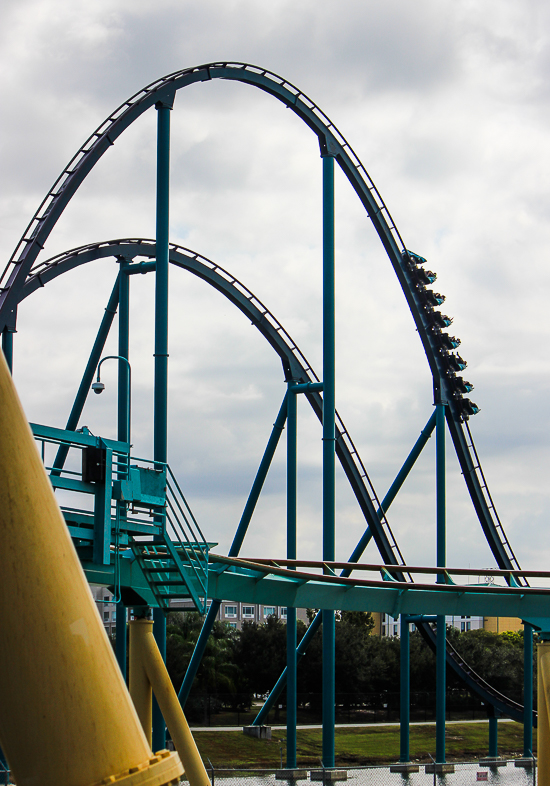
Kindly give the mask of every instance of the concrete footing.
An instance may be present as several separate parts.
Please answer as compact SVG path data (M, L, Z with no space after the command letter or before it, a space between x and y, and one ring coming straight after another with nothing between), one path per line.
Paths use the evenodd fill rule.
M507 766L507 761L499 757L486 757L479 760L478 765L481 767L500 767Z
M419 772L419 765L409 762L401 762L390 765L390 772L404 773L408 773Z
M532 758L519 758L514 761L514 766L523 768L528 769L532 769L535 763Z
M272 731L270 726L247 726L243 728L243 732L245 736L253 737L259 739L264 739L271 740L271 731Z
M455 772L455 766L450 763L434 763L425 765L425 774L446 774Z
M347 770L327 769L320 769L318 770L311 770L310 775L310 781L320 781L328 783L347 780Z
M308 773L308 769L289 768L291 769L281 769L276 771L275 776L276 780L285 780L292 781L303 780L307 780Z

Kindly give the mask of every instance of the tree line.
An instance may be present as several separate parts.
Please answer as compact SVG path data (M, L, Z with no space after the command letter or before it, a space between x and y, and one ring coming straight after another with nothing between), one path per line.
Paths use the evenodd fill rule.
M201 697L214 697L226 706L247 708L254 698L268 695L286 664L286 624L273 615L264 623L244 622L241 632L222 622L215 623L190 694L188 709L192 717L194 705L199 706ZM344 704L358 697L376 694L398 694L399 688L400 640L396 637L380 637L372 633L373 623L371 614L364 612L343 612L336 615L336 701ZM521 701L523 682L523 632L492 633L484 630L473 630L462 633L449 626L447 633L449 639L471 668L500 692ZM167 667L175 688L179 689L202 625L202 619L197 613L170 613L167 628ZM314 708L321 700L322 668L322 638L320 630L313 639L298 666L297 680L299 701L308 703ZM411 692L435 692L435 656L416 630L410 637L410 658ZM447 669L447 688L450 692L464 687L452 670ZM303 622L298 621L298 641L302 638L307 628ZM284 692L279 702L285 704Z

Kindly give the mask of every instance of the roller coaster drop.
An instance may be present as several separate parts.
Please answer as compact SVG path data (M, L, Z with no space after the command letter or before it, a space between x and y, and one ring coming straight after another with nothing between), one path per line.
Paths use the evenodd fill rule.
M525 721L525 756L532 755L532 673L526 668L525 708L512 703L472 672L445 640L445 614L484 614L519 617L525 621L526 663L532 655L532 631L539 628L546 637L549 590L529 589L528 573L522 572L502 527L484 477L468 423L478 408L465 395L473 388L459 375L467 366L456 350L460 342L445 331L452 321L437 309L445 298L429 288L436 276L424 267L426 260L407 249L378 191L350 145L320 109L293 85L265 70L242 63L214 63L174 73L149 85L122 105L85 142L43 200L0 278L0 325L4 354L11 365L18 303L63 273L99 258L112 257L119 263L119 272L65 430L32 424L36 440L58 448L49 473L53 487L91 494L94 512L62 509L88 580L113 588L119 602L117 618L117 657L123 670L126 662L126 607L153 607L155 637L162 653L165 642L165 611L173 597L189 597L204 614L207 596L287 606L287 668L255 722L259 724L287 681L288 710L287 767L296 767L296 664L322 620L323 650L323 764L334 767L334 609L380 610L401 618L404 632L413 619L437 653L437 763L445 763L445 664L449 665L493 708L494 724L499 713ZM318 137L323 165L323 372L321 381L280 323L249 289L225 270L201 256L168 242L170 114L176 91L193 83L224 78L248 83L276 97L299 116ZM167 463L168 263L191 272L218 290L249 318L281 358L288 388L227 558L213 556ZM348 178L371 219L398 278L422 342L433 378L435 411L384 499L380 503L355 445L334 407L334 160ZM93 166L132 122L153 105L158 111L156 240L124 239L83 246L42 262L37 259L59 217ZM433 430L436 434L437 542L436 585L413 583L415 569L407 567L385 515ZM155 271L155 377L153 462L141 461L130 454L129 369L129 275ZM507 587L472 587L453 581L445 559L445 426L449 430L476 514ZM304 394L323 427L323 564L296 562L296 395ZM287 427L287 561L239 560L239 552L285 423ZM119 315L119 420L117 442L98 438L76 427L97 371L96 388L100 389L99 361L118 307ZM368 525L347 564L335 564L334 457L340 461ZM213 599L179 695L184 704L220 604ZM358 560L372 537L385 564L376 567L383 580L357 580ZM323 608L298 648L296 640L296 606ZM402 761L408 761L408 675L402 670ZM153 751L165 747L165 724L158 710L153 719ZM82 452L82 474L66 473L65 462L70 450ZM428 624L437 614L436 631Z

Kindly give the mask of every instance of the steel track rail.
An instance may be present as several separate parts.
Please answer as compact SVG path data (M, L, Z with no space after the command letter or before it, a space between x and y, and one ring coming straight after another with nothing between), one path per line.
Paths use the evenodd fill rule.
M220 78L250 84L277 98L300 117L318 137L322 152L333 155L362 202L379 236L401 285L423 344L436 386L440 387L445 402L448 426L469 492L486 538L499 567L512 569L519 566L492 503L487 500L483 475L473 447L464 434L461 412L450 391L439 351L435 345L406 264L406 249L395 223L371 177L345 138L323 111L293 84L270 71L245 63L222 61L180 70L154 81L127 100L100 125L79 149L48 192L22 236L0 278L0 331L7 325L13 325L19 290L32 272L38 256L57 221L82 182L102 156L123 132L144 112L156 103L174 95L176 91L192 84ZM349 439L349 435L344 433L342 439Z

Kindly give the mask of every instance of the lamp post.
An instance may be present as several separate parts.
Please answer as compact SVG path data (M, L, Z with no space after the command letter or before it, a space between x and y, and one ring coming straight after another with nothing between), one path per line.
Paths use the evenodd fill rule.
M101 365L107 360L113 359L122 361L126 364L127 372L127 393L126 400L122 409L119 402L119 413L125 409L126 418L123 417L119 423L118 430L118 439L125 442L130 442L131 415L131 367L128 359L120 355L114 355L112 356L106 356L100 360L98 364L96 381L91 386L95 394L101 394L105 388L105 386L100 377L100 373Z
M98 364L96 381L92 385L92 390L97 394L101 394L106 387L100 377L100 367L106 360L113 359L120 361L125 363L127 372L126 385L123 385L123 380L119 372L118 407L118 422L117 437L119 441L130 443L131 411L131 368L128 358L122 355L108 356L101 359ZM126 678L126 633L127 613L126 608L120 597L117 602L116 627L116 657L123 676ZM123 478L129 470L129 451L127 459L122 459L119 465L119 478ZM118 522L121 517L126 515L126 509L122 510L124 503L118 503Z

